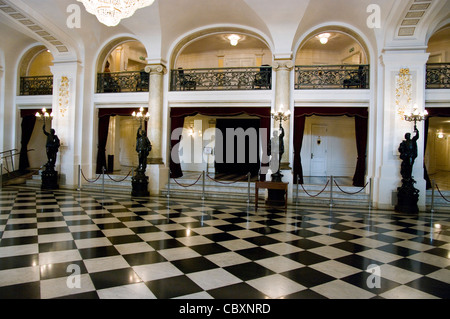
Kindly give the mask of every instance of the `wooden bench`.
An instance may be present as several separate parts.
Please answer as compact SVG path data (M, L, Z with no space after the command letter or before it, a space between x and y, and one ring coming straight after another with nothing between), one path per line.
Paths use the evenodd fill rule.
M285 209L287 209L288 193L288 183L279 182L265 181L257 181L255 184L255 211L259 210L258 209L258 205L259 197L258 192L259 194L259 189L283 190L285 191Z

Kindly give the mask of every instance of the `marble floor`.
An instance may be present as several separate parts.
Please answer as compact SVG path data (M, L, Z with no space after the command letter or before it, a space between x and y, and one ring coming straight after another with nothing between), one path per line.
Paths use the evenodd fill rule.
M421 213L417 215L408 215L387 211L289 206L287 211L271 208L259 208L257 213L251 204L235 202L158 198L137 198L125 195L92 193L63 190L50 191L21 187L12 187L0 189L0 299L215 299L378 299L450 299L450 214Z

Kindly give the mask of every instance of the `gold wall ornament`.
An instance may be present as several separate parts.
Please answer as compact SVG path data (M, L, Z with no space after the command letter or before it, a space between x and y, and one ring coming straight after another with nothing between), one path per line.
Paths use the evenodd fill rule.
M406 111L410 106L412 99L412 77L408 68L401 68L398 75L396 78L395 95L396 111L399 116L403 119Z
M65 117L65 113L67 112L69 104L69 93L70 85L68 77L64 76L62 76L59 88L58 99L58 104L60 113L63 118Z

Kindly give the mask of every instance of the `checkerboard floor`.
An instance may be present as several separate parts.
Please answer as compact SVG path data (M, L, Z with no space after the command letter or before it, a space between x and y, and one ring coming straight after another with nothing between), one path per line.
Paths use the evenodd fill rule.
M287 212L271 208L261 208L255 213L253 206L243 203L157 198L140 199L122 195L98 194L58 190L53 192L18 188L0 190L0 299L100 298L165 299L177 298L194 299L227 299L304 298L353 299L357 298L414 299L450 299L450 215L422 213L418 215L404 215L389 211L311 208L290 206ZM377 266L374 273L367 270L373 265Z

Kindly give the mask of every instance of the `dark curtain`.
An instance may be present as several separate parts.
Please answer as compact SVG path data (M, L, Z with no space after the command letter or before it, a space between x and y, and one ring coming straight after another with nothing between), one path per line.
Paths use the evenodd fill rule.
M366 164L367 138L368 123L368 119L363 117L355 116L355 129L356 137L357 153L358 155L357 160L357 164L355 174L353 178L353 186L364 187L365 183Z
M344 116L355 117L355 124L357 121L356 135L358 152L357 167L354 177L354 185L362 183L363 186L366 167L367 130L368 116L368 108L334 107L325 107L321 108L309 107L296 107L294 115L294 181L303 185L303 172L301 160L301 151L305 126L305 121L306 117L315 115L320 116ZM299 177L297 182L297 176Z
M107 166L106 153L106 147L108 135L109 125L111 115L105 115L99 118L98 133L98 148L97 159L96 174L101 174L103 173L102 169L104 166L105 170Z
M303 141L304 131L305 127L306 115L300 115L302 116L295 117L294 120L294 166L293 164L294 172L294 178L295 184L303 184L304 182L303 176L303 172L301 160L301 155L300 157Z
M429 118L426 118L425 122L424 133L424 154L425 154L427 147L428 136L429 124ZM426 165L425 164L425 160L423 164L424 172L424 178L426 182L426 189L431 189L432 187L431 181L428 174Z
M271 107L239 108L230 107L232 108L171 108L171 130L170 135L175 129L184 127L184 121L185 117L192 116L199 114L210 116L234 116L242 114L246 114L252 116L256 116L260 118L260 129L267 129L267 144L270 143ZM181 136L182 135L171 137L171 151L170 162L171 178L178 178L183 176L179 158L173 158L172 153L177 157L178 153L175 147L178 147ZM263 148L263 158L267 158L267 149ZM261 180L265 180L265 174L261 174ZM268 166L270 163L262 163L263 167Z
M30 140L35 126L36 120L36 115L27 115L23 117L21 127L22 131L21 146L19 162L19 170L24 171L31 166L30 165L28 155L28 144Z

